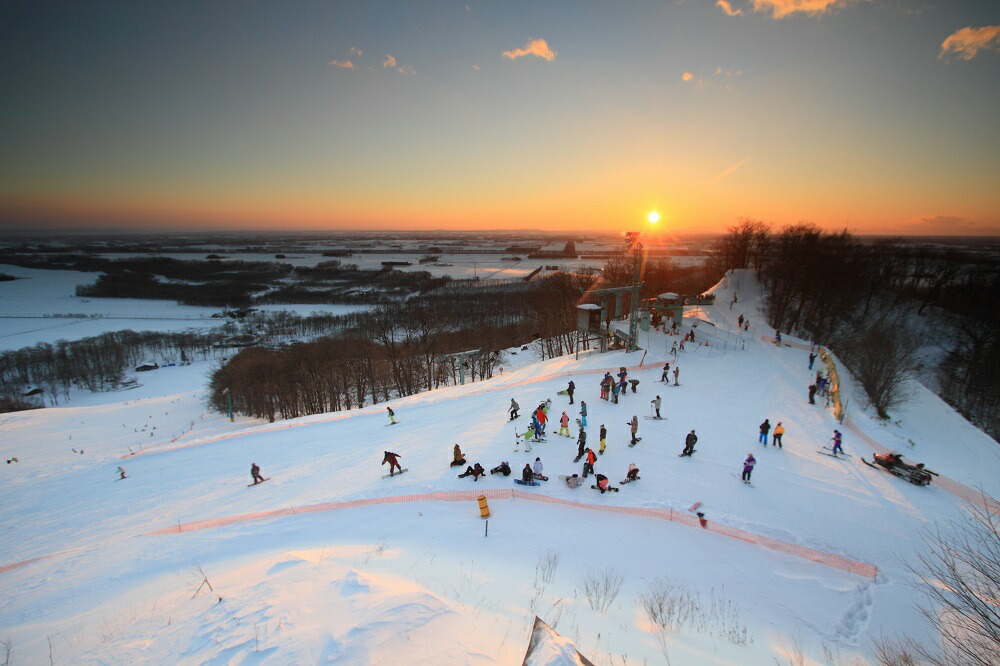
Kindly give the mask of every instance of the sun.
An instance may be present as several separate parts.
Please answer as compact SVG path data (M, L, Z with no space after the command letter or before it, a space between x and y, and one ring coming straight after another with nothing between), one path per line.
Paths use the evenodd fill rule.
M655 211L651 211L653 212L648 213L647 217L649 224L657 224L660 219L659 213Z

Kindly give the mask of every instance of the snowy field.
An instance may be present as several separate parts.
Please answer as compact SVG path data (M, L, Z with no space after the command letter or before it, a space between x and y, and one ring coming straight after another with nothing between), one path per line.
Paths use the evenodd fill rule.
M210 363L145 372L142 387L123 394L72 395L71 406L0 415L1 454L20 461L4 466L0 497L0 640L10 639L15 663L122 663L520 664L536 614L597 664L743 664L828 663L872 663L870 636L899 634L927 640L929 627L912 605L919 598L903 563L925 549L919 530L962 518L962 501L936 483L920 488L860 462L873 451L864 438L845 433L846 460L817 454L839 426L831 412L806 400L808 351L735 333L738 313L757 318L755 284L742 280L737 309L727 307L736 283L717 286L719 304L690 311L684 331L697 321L697 340L713 343L679 353L679 387L657 382L673 338L650 331L646 352L592 354L535 362L527 351L507 358L503 375L488 381L432 391L392 402L399 425L388 427L384 405L269 424L206 412L203 390ZM903 452L944 476L1000 497L998 445L916 383L913 401L885 427L862 412L863 398L851 396L850 420L871 441ZM509 423L505 410L513 396L525 411L551 397L554 422L565 409L573 422L581 399L588 403L588 443L596 449L600 424L608 426L608 449L595 466L617 486L630 462L639 465L641 480L604 495L588 486L570 490L557 476L577 472L575 438L558 437L556 423L530 453L513 451L514 432L526 430L526 416ZM512 487L578 505L491 499L488 532L475 500L367 502L352 508L329 509L324 503ZM666 583L700 598L693 619L663 633L650 624L639 600ZM456 441L471 462L490 468L507 459L515 473L540 456L550 481L526 489L501 476L460 479L448 464ZM613 404L598 398L598 383L605 370L637 366L638 391ZM874 579L796 555L804 547L878 568ZM758 444L757 426L766 417L787 427L782 450ZM622 579L618 594L603 607L586 588L607 572ZM728 536L715 526L736 528L789 545L787 553ZM399 453L407 473L390 479L379 464L386 449ZM758 458L751 487L736 478L749 451ZM674 509L684 520L670 521L639 514L638 509ZM677 457L691 428L700 437L693 458ZM699 500L712 529L699 528L686 509ZM259 464L268 483L248 489L250 462ZM639 415L641 442L629 449L629 418ZM646 420L654 396L662 396L664 421ZM577 405L557 393L575 380ZM117 481L116 466L125 465L129 478Z

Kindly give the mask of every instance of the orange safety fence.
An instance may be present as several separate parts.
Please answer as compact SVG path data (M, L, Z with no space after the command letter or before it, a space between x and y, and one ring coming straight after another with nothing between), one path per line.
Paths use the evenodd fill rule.
M187 523L151 531L147 535L170 534L203 529L208 529L265 518L357 507L408 502L439 501L476 501L481 495L490 500L520 499L611 513L639 516L670 521L701 528L713 533L750 543L775 551L809 560L874 580L879 573L876 566L812 548L790 543L709 520L702 526L698 517L689 512L666 508L657 508L588 504L515 489L484 489L441 492L349 500L235 515Z
M241 437L299 427L306 427L364 415L379 413L382 407L357 409L329 413L323 418L311 418L307 421L295 421L255 427L250 430L232 432L204 438L176 446L152 448L120 456L122 458L132 458L150 454L170 452ZM618 368L597 368L565 371L531 378L511 384L505 383L499 386L493 386L462 393L447 399L456 399L483 393L509 389L514 386L521 386L559 378L618 371ZM640 365L627 366L626 370L630 372L649 367ZM171 443L175 442L180 436L171 439Z

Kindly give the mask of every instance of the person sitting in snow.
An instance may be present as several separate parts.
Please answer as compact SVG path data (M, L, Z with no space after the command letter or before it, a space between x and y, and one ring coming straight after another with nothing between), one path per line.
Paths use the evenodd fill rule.
M626 479L632 481L639 479L638 472L639 474L639 468L633 463L631 463L628 468Z
M580 486L583 482L579 475L574 473L574 474L566 478L566 483L569 488L576 488Z
M453 449L453 461L449 465L453 467L460 466L466 464L466 460L459 446L456 442Z
M536 460L534 464L533 469L534 477L538 479L544 479L543 469L543 465L539 457L536 457Z
M597 489L603 494L607 491L608 486L609 482L606 476L602 474L596 474L595 477Z
M478 478L485 475L485 470L478 461L474 466L467 467L467 471L462 474L458 475L459 478L463 478L470 475L474 476L474 481L478 481Z
M505 476L509 476L512 471L507 461L502 461L500 465L497 466L490 470L491 474L501 473Z
M532 483L533 481L534 473L530 463L526 463L526 464L522 471L522 481L526 483Z

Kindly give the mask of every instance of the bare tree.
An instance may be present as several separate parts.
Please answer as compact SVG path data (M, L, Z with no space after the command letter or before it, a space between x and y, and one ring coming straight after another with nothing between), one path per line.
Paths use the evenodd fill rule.
M871 403L880 418L888 418L888 411L906 400L905 383L916 371L919 342L900 325L882 319L874 323L846 341L842 347L844 360L866 392Z

